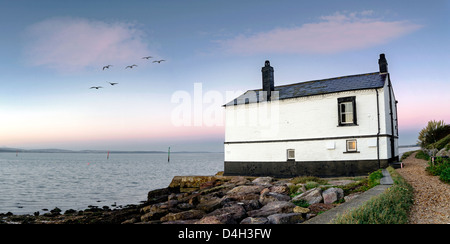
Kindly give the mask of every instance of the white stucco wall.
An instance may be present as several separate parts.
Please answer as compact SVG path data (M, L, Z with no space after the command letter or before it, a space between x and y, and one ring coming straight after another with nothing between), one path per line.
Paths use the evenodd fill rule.
M377 98L375 89L343 92L277 101L246 104L226 107L225 144L225 161L287 161L286 149L295 149L295 161L364 160L377 159L376 135L378 131ZM338 126L338 98L356 96L357 126ZM390 130L390 122L388 101L385 88L378 88L380 112L380 135L387 134ZM380 137L380 159L390 158L389 137ZM346 153L346 139L357 138L358 153ZM263 141L259 143L246 143L259 141Z

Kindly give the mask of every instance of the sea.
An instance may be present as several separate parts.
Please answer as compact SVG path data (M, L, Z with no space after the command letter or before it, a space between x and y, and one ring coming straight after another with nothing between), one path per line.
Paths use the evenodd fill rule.
M152 190L167 187L174 176L201 175L213 175L224 169L224 153L170 153L170 162L166 153L110 153L109 158L106 153L16 153L5 152L0 154L0 213L31 214L38 211L43 214L57 207L63 212L70 209L82 210L95 206L101 208L106 206L112 209L132 204L138 204L147 199L147 193Z

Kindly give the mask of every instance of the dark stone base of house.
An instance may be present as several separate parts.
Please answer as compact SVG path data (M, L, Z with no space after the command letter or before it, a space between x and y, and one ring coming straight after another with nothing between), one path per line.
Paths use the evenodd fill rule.
M224 175L231 176L235 175L252 176L263 176L284 177L307 176L330 177L353 176L357 176L366 175L381 168L386 168L393 159L384 159L379 161L377 160L342 161L319 161L307 162L295 161L273 162L232 162L228 161L224 162Z

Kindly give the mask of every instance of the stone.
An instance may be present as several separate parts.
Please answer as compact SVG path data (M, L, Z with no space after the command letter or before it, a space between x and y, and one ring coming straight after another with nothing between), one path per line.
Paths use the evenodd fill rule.
M166 209L157 209L159 210L151 211L150 211L141 216L141 218L140 218L142 222L145 222L153 220L158 220L162 217L168 214L170 212Z
M343 189L339 188L329 188L322 193L323 200L325 204L330 204L335 202L339 200L344 198L344 193Z
M275 185L277 186L273 186L269 188L270 192L273 192L283 194L289 195L290 191L288 186L286 185Z
M232 216L232 214L230 213L224 213L226 214L208 216L204 216L203 218L196 222L194 223L197 224L237 224L237 223Z
M303 200L307 202L310 204L319 203L323 201L322 192L322 190L321 189L317 187L309 190L299 195L295 196L292 200L292 202Z
M248 216L253 217L265 217L273 214L282 213L287 213L292 212L296 205L291 202L287 201L274 201L268 203L261 208L260 209L247 212Z
M248 217L244 219L239 223L242 224L268 224L269 222L269 220L265 217Z
M299 213L306 214L310 212L310 209L308 208L304 208L299 206L295 206L297 207L294 207L293 212L295 213Z
M258 194L250 193L252 194L228 194L221 198L223 203L224 204L231 201L240 201L240 202L252 200L259 200L260 195Z
M201 210L207 212L211 212L221 207L222 198L213 197L206 200L201 201L196 207L196 209Z
M208 182L214 182L217 178L214 176L174 176L168 188L172 191L177 191L181 192L194 191L192 190L198 189L203 185Z
M237 186L244 185L250 182L248 179L242 176L236 176L234 177L229 181L230 183L235 185Z
M252 182L253 184L258 185L266 186L270 186L273 180L273 178L271 177L259 177L255 179Z
M205 212L204 211L192 209L192 210L185 211L177 213L170 213L164 216L160 219L162 222L171 221L183 220L194 219L201 219L205 214Z
M254 185L243 185L235 187L226 193L229 195L236 194L258 194L265 188L264 186Z
M304 219L301 213L282 213L280 214L274 214L267 217L269 224L293 224L300 223L304 221Z
M209 216L220 215L229 214L232 219L237 223L243 219L246 215L246 211L245 211L244 207L239 204L233 204L235 205L230 205L230 206L217 209L210 213L205 216Z
M270 202L277 201L289 201L290 199L291 198L287 195L282 194L274 192L269 192L271 191L267 188L265 188L261 193L259 197L259 202L263 205L265 205Z
M147 201L150 203L156 203L164 201L167 201L168 197L170 194L170 190L167 188L161 188L163 189L159 189L153 190L148 192Z

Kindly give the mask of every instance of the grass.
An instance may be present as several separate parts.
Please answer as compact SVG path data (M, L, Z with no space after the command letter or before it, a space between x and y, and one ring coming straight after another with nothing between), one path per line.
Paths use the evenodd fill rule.
M383 193L371 199L361 206L345 214L339 216L332 222L336 224L407 224L410 210L413 203L413 189L392 167L388 167L388 170L394 182L394 184Z
M428 161L430 158L430 156L426 153L421 150L418 150L416 156L415 154L415 158L419 159L423 159Z

